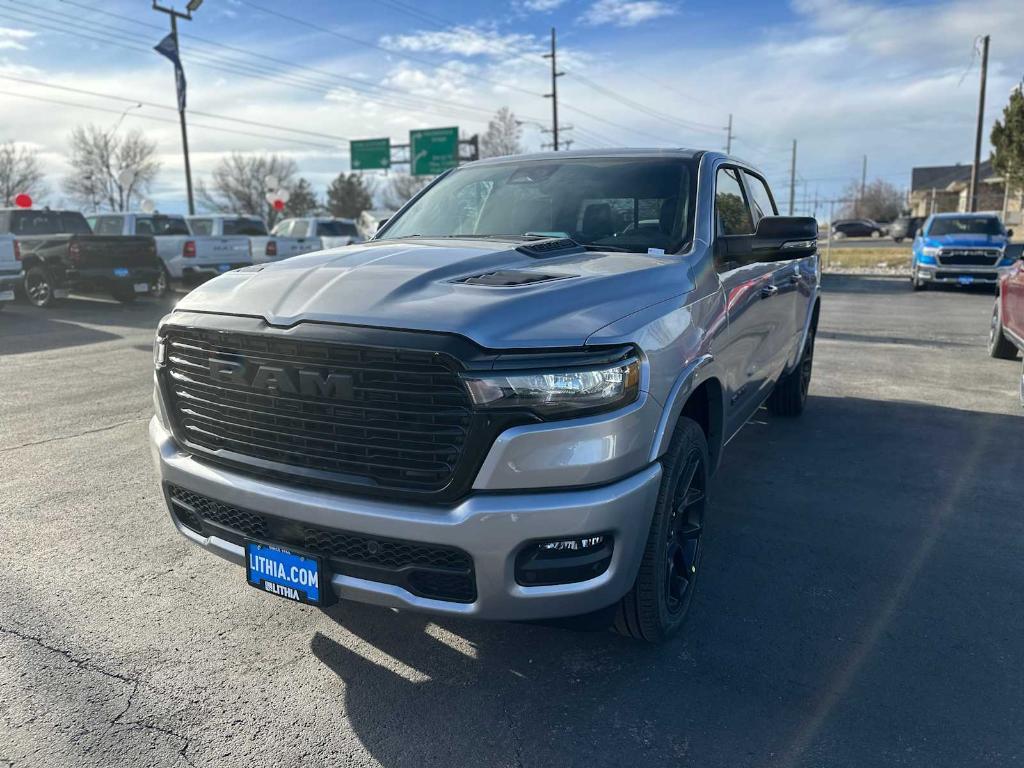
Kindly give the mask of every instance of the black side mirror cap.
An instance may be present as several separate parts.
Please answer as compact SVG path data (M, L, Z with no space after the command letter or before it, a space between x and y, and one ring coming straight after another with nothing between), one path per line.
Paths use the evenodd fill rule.
M1008 239L1013 237L1014 233L1014 229L1007 229L1006 232L1006 236Z
M751 250L757 252L757 259L761 261L780 261L800 258L814 254L817 250L818 222L812 217L768 216L760 219L757 225Z

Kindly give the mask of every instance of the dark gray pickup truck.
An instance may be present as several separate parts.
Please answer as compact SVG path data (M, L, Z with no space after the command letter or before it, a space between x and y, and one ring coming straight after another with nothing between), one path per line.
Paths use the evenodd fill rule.
M160 264L154 238L139 236L95 236L82 214L74 211L8 209L0 211L0 234L14 234L19 246L24 272L24 289L31 303L40 307L50 307L56 300L66 297L71 290L108 292L123 303L134 299L137 295L149 293L160 275Z

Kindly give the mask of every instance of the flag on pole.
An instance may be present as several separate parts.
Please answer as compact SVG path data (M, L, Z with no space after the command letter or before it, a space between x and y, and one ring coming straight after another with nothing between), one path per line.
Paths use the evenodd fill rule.
M186 107L186 80L179 56L179 52L176 37L172 34L168 34L159 44L154 47L156 51L167 58L174 64L177 90L177 94L179 111L184 111Z

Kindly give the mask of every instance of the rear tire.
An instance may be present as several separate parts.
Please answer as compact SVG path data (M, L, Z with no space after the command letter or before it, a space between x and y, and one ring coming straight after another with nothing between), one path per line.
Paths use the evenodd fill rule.
M42 308L48 308L54 306L57 301L54 295L54 285L52 277L46 268L39 266L33 266L26 272L24 280L24 289L29 301L35 306Z
M800 360L795 368L778 381L767 402L768 409L774 415L786 417L795 417L801 415L805 406L813 369L813 361L816 327L812 325L809 329L801 355Z
M911 281L913 290L918 292L922 291L927 290L928 286L926 282L920 280L917 275L916 271L912 274Z
M997 299L994 306L989 335L988 350L991 357L998 359L1012 360L1016 358L1018 350L1014 344L1006 338L1002 331L1001 312L1001 305Z
M163 298L169 294L172 290L171 281L171 277L165 265L161 265L159 274L155 282L151 291L151 295L156 298Z
M686 417L680 417L670 447L662 462L663 472L659 493L641 564L633 586L617 605L612 628L621 635L653 643L665 641L680 629L689 610L699 570L708 481L708 447L704 432L696 422Z

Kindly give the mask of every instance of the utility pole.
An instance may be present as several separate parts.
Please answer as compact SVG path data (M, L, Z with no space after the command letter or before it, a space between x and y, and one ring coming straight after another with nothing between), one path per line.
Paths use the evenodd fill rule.
M983 136L983 129L987 76L987 70L990 36L986 34L982 39L982 55L979 102L973 164L970 181L968 204L968 212L977 212L977 196L979 180L980 160Z
M795 138L792 143L791 173L789 203L788 216L794 216L795 192L796 158L797 154L797 141Z
M855 216L858 217L860 216L861 205L865 195L866 191L867 158L867 155L864 155L862 165L862 176L859 195L855 205Z
M544 96L552 99L552 122L553 150L557 152L560 148L559 137L558 107L557 86L557 78L563 76L564 72L557 71L556 50L556 30L552 26L551 33L551 48L549 53L542 56L551 60L551 93Z
M726 129L727 133L726 154L731 154L731 149L733 138L734 138L732 130L733 120L733 116L730 112L728 119L728 125Z
M161 42L156 48L160 53L168 58L175 64L176 84L182 140L188 202L189 214L194 216L195 210L189 151L185 109L186 101L184 72L180 61L180 50L177 26L177 19L191 20L193 12L197 10L202 4L203 0L190 0L187 4L185 13L178 12L172 8L163 7L153 0L152 9L169 15L171 27L170 41L172 45L166 46L167 40Z

